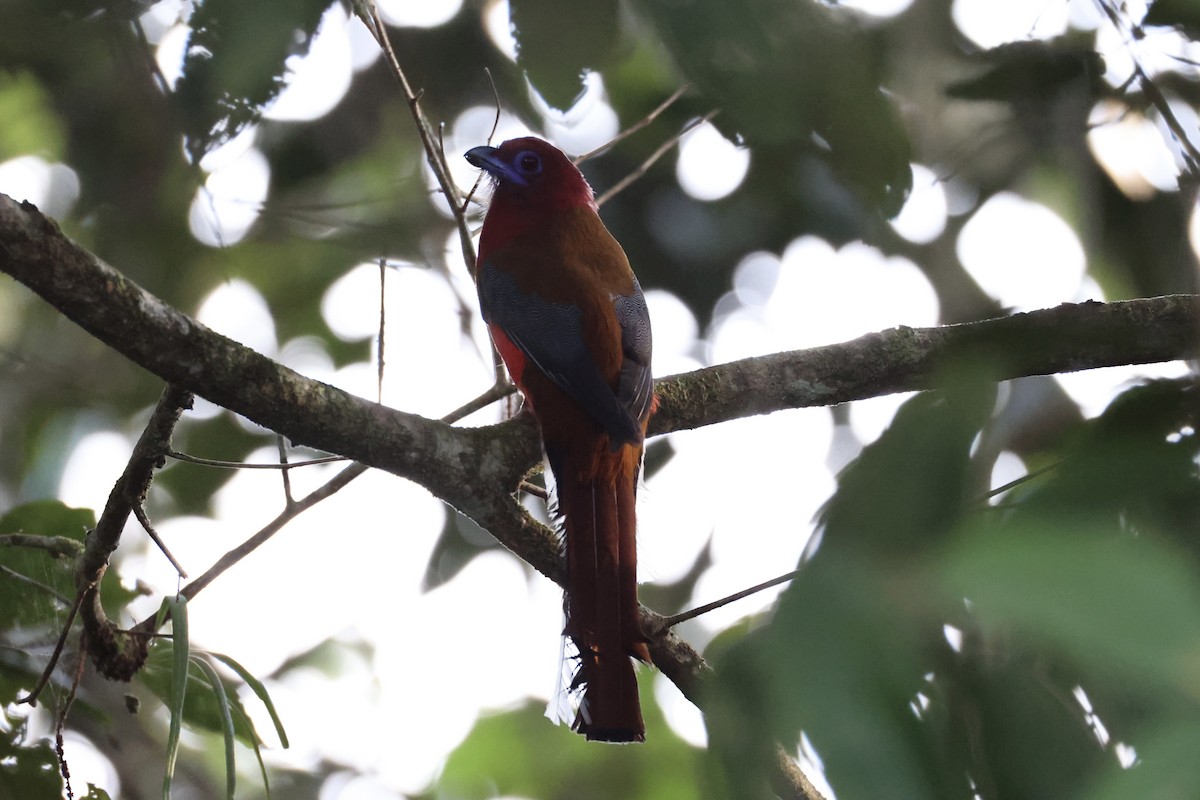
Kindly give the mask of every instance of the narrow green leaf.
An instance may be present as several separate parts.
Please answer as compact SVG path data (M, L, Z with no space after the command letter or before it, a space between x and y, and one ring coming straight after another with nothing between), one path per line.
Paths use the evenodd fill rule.
M262 754L261 740L256 737L251 743L251 745L260 769L266 800L270 800L270 787L268 774ZM231 708L238 721L245 727L253 730L253 725L241 707L234 704Z
M172 644L173 660L172 685L169 705L170 721L163 788L163 800L171 800L171 785L178 754L188 678L189 660L189 650L186 597L178 595L165 603L170 607L173 630Z
M213 666L202 656L193 656L191 660L206 676L211 687L217 704L222 724L222 731L225 748L225 756L228 800L234 800L236 785L235 735L233 718L231 714L229 700L223 683Z
M281 720L266 688L263 683L232 657L221 653L208 653L214 658L219 660L235 672L251 689L263 704L270 716L283 749L289 748L288 738Z

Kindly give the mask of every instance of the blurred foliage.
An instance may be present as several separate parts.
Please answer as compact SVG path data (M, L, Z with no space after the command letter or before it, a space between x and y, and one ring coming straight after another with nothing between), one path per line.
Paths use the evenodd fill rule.
M702 751L673 736L653 702L651 673L642 669L640 681L647 727L657 732L653 747L596 747L580 737L568 737L563 727L548 724L542 705L532 703L501 715L482 717L445 765L437 794L429 795L427 800L447 796L470 800L506 795L561 800L597 800L615 797L638 797L682 800L704 796L705 771Z
M651 18L680 69L722 113L715 124L725 132L750 144L759 153L798 165L806 158L824 163L856 193L860 214L898 212L911 187L910 147L897 110L881 89L883 66L875 34L864 29L861 19L830 5L786 0L756 0L735 4L714 0L692 3L645 0L637 5Z
M886 433L843 472L835 495L821 516L820 542L770 621L716 658L718 701L708 718L712 749L725 761L739 797L757 784L774 742L809 736L839 797L1108 797L1137 786L1136 797L1190 797L1196 780L1179 772L1179 754L1196 743L1196 655L1200 643L1200 582L1194 532L1200 519L1196 387L1192 381L1164 381L1131 389L1101 417L1078 430L1055 468L1023 484L996 506L971 498L970 487L990 465L973 459L971 446L987 407L950 389L942 396L919 396L905 404ZM1118 767L1118 747L1138 755L1135 768Z
M760 797L775 743L810 739L839 797L1176 797L1196 795L1198 576L1195 387L1170 381L1133 388L1091 423L1050 379L1019 381L1002 403L966 369L939 394L909 400L885 435L847 468L820 519L819 539L774 615L725 630L709 650L720 679L709 689L709 750L677 740L659 713L642 670L650 742L643 748L598 748L549 725L532 705L479 719L426 797ZM945 323L979 319L1002 311L964 270L954 244L971 210L999 191L1013 191L1051 206L1072 225L1086 251L1089 273L1111 299L1196 290L1196 260L1186 234L1195 203L1195 176L1182 174L1180 191L1129 191L1096 162L1086 139L1097 104L1109 103L1106 119L1162 119L1146 83L1103 80L1095 29L980 51L955 28L949 0L916 0L903 14L875 19L815 0L628 0L509 0L516 64L490 42L477 1L437 28L394 28L395 46L433 122L452 126L465 109L493 104L488 68L505 109L539 129L570 117L541 113L528 84L555 110L569 107L594 69L623 127L640 120L684 83L690 91L641 133L583 167L599 192L616 184L691 120L718 109L713 125L752 152L749 174L734 194L710 203L686 195L665 158L603 209L645 285L679 295L705 327L730 300L731 276L741 257L813 234L837 244L860 240L918 264L936 289ZM267 299L281 344L305 336L340 366L368 358L370 342L338 339L321 316L319 297L353 265L381 257L462 273L441 256L451 227L430 201L420 148L393 80L379 60L361 70L335 109L320 119L291 123L260 118L285 83L288 58L307 52L328 1L157 3L135 0L8 0L0 4L0 161L29 154L70 168L55 173L49 203L70 235L160 296L190 313L221 283L244 278ZM56 797L62 784L49 731L78 657L71 644L44 704L31 719L12 710L44 666L75 590L71 559L95 513L52 501L73 445L93 430L137 431L160 388L156 380L83 334L9 280L0 283L0 532L63 538L62 548L0 547L0 797ZM84 677L68 727L105 747L130 797L157 795L165 730L159 715L133 712L139 698L168 697L170 646L164 642L132 688ZM189 212L208 201L201 156L248 128L271 168L269 194L248 237L220 249L202 244L189 229ZM952 188L952 212L943 234L918 245L887 225L912 187L911 161L927 165ZM183 421L174 446L199 455L236 461L272 438L222 414ZM150 495L151 517L205 513L228 473L171 464ZM470 522L451 515L424 573L425 587L440 586L495 543ZM178 82L169 90L146 33L174 14L190 24ZM210 797L223 790L219 737L200 737L203 758L182 758L176 785ZM996 454L1006 449L1050 470L989 505L983 500ZM304 770L272 769L276 796L315 799L327 777L356 769L326 760ZM686 607L711 561L706 550L677 584L648 588L643 597L663 613ZM301 670L335 673L352 644L336 640L287 659L270 680ZM1177 107L1200 104L1196 71L1182 59L1152 86ZM1142 26L1169 26L1197 39L1196 2L1157 0ZM135 581L117 558L102 588L109 617L126 621ZM190 691L184 717L195 732L222 728L216 694ZM262 699L269 688L235 669L225 696L242 713L236 685ZM666 442L651 448L648 470L672 455ZM244 780L238 796L257 797L262 788ZM243 741L257 740L248 722L236 729Z
M196 163L212 148L227 141L261 116L261 109L274 100L286 85L286 59L306 53L329 0L268 0L246 4L237 0L206 0L198 5L189 23L191 29L183 66L183 74L175 88L175 98L183 115L183 128L189 154Z
M517 62L550 105L563 110L570 108L584 91L584 75L590 70L602 70L612 62L619 35L619 7L616 0L598 0L594 3L565 5L554 0L510 0L510 15L518 45Z

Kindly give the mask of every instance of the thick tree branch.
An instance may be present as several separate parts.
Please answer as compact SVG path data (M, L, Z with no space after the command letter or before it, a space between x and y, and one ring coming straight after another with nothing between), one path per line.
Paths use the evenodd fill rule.
M940 373L951 367L972 368L998 381L1027 376L1052 374L1120 365L1153 363L1192 357L1200 351L1200 298L1192 295L1174 295L1112 303L1086 302L971 323L928 328L901 327L867 335L843 343L740 360L667 378L655 383L661 406L649 426L652 434L699 427L732 419L792 408L830 405L894 393L936 388Z

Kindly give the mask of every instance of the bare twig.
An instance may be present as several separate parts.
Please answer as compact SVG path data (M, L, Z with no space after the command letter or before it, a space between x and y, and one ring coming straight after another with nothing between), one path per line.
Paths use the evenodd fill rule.
M992 498L1002 494L1013 488L1042 475L1061 466L1061 460L1051 463L995 488L991 489L976 500L977 505L985 503Z
M180 578L188 578L187 573L170 551L157 532L151 522L140 499L131 499L130 507L133 514L148 535L176 570Z
M1183 126L1171 108L1168 100L1152 79L1147 76L1140 64L1134 61L1134 70L1138 76L1141 87L1148 98L1158 111L1167 126L1180 145L1183 150L1183 155L1186 166L1193 179L1200 177L1200 151L1191 140Z
M550 497L549 492L544 488L528 481L522 481L519 485L518 489L522 492L548 501Z
M32 706L36 706L38 698L48 683L60 658L73 623L89 591L94 588L94 584L79 589L73 603L71 603L67 618L61 628L59 636L50 658L39 679L28 695L17 699L17 704L28 704Z
M516 392L515 384L506 383L494 385L485 392L442 418L442 422L453 423L487 406Z
M386 258L381 257L378 261L379 273L379 292L377 349L377 402L383 403L383 387L385 368L385 341L386 319Z
M328 456L286 464L274 463L257 463L235 462L203 458L182 453L172 449L164 454L173 459L198 465L226 469L254 469L271 470L294 469L308 466L324 464L348 460L342 456Z
M1146 96L1158 112L1181 148L1187 171L1193 179L1200 178L1200 151L1193 142L1170 106L1170 102L1151 78L1146 73L1134 53L1130 52L1129 56L1133 65L1133 73L1126 85L1136 78ZM1141 39L1141 29L1129 19L1122 19L1121 11L1107 0L1095 0L1098 6L1118 32L1128 29L1130 35L1135 39Z
M764 590L791 580L799 574L801 570L794 570L777 577L690 610L662 618L662 624L666 627L672 627Z
M54 587L50 586L22 573L0 564L0 573L37 589L49 595L65 607L71 607L72 601L58 592Z
M414 90L396 55L386 28L373 2L366 0L356 0L356 13L365 20L369 17L368 29L372 32L385 55L390 68L401 88L426 153L427 159L440 188L455 219L465 263L469 266L475 263L475 250L464 209L460 207L456 199L460 194L454 182L445 159L437 145L435 137L420 105L420 92Z
M356 13L365 20L369 17L368 29L372 32L385 55L390 68L401 88L426 154L426 158L438 183L439 189L453 215L465 264L473 275L476 256L471 229L465 216L474 188L466 196L461 206L456 198L463 196L453 180L443 149L435 138L428 121L420 105L420 91L414 91L396 55L386 28L372 0L356 0ZM499 385L507 383L506 371L493 345L493 363L495 384ZM497 119L493 127L493 134L499 120L499 103L497 94Z
M491 143L498 129L501 118L501 101L499 93L490 69L485 66L484 71L488 78L493 94L495 109L495 114L492 127L486 142ZM465 215L475 194L482 182L484 173L480 171L470 190L466 194L461 207L461 212Z
M290 465L288 461L287 444L283 436L276 434L276 439L279 461L280 471L284 493L285 501L285 507L289 508L294 505L295 501L293 496L290 475Z
M64 740L65 722L70 710L77 695L79 685L82 679L86 663L86 657L85 650L81 646L71 686L66 698L56 716L55 734L56 752L59 761L60 771L65 783L65 789L68 800L73 800L74 796L70 781L70 772L65 755Z
M602 206L620 192L627 188L646 174L651 167L664 155L677 145L682 137L692 130L714 118L720 111L714 110L701 117L693 120L676 134L661 144L642 164L605 192L596 199L597 206Z
M8 534L0 534L0 547L15 546L39 549L44 550L55 558L76 557L83 551L84 545L79 541L63 536L45 536L22 533L12 533Z
M577 165L587 160L597 156L607 151L622 141L653 123L663 113L690 89L690 85L686 83L669 96L666 100L636 123L623 130L607 142L581 155L576 156L572 161Z
M290 521L318 503L334 495L352 481L367 471L368 467L362 464L356 463L347 467L332 479L300 500L294 502L269 523L240 545L225 553L213 566L181 589L179 593L190 600L222 574L247 556L267 541ZM139 624L136 629L143 634L155 630L155 618L151 617Z
M278 516L242 543L224 554L213 566L179 591L183 596L191 600L223 573L238 563L272 537L289 522L322 501L332 496L367 471L368 467L360 463L350 465L320 487L298 501L290 501ZM470 402L444 416L441 421L448 423L453 423L511 392L513 387L493 387ZM156 630L156 625L167 620L155 619L157 615L144 620L135 627L139 635L147 635Z

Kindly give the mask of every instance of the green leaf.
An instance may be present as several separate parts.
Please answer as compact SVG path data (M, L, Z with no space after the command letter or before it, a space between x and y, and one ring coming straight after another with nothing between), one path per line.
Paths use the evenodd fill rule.
M171 785L177 759L189 677L189 644L186 597L180 595L166 602L171 612L173 634L171 642L172 660L171 680L168 707L170 714L170 721L166 752L166 761L164 773L163 796L164 800L171 800Z
M281 720L271 699L263 683L238 662L231 657L221 653L209 652L208 655L221 661L239 675L263 704L269 714L283 748L289 748L287 735Z
M721 113L714 123L730 138L742 137L756 149L756 158L765 152L788 153L795 164L803 157L823 160L868 208L890 215L898 212L912 186L911 146L896 107L881 88L883 64L871 34L858 17L811 0L752 0L736 3L714 0L684 3L647 0L638 5L647 12L680 69Z
M225 682L208 659L216 659L227 665L243 678L265 705L285 746L288 742L281 721L263 684L234 659L225 655L192 650L189 654L187 673L188 687L182 709L181 720L192 729L221 734L223 742L226 766L227 796L233 798L236 778L234 742L238 740L253 748L262 775L265 792L270 796L268 776L261 752L261 741L236 692L236 685ZM138 675L155 694L168 703L174 702L176 660L178 653L170 640L159 640L152 648L144 669Z
M199 669L205 676L219 711L224 745L226 776L226 791L228 800L234 800L236 789L236 771L234 723L227 694L224 685L216 671L203 657L192 656L191 664Z
M0 518L0 534L23 534L45 544L45 548L14 545L0 546L0 599L0 631L20 626L36 627L56 624L60 615L75 597L74 556L81 552L85 533L96 524L92 510L70 508L56 500L40 500L13 508Z
M193 730L223 734L226 725L220 699L216 695L205 672L193 663L188 670L188 686L183 707L182 722ZM174 678L176 654L172 640L159 639L152 645L145 665L138 675L148 689L170 707L173 702ZM233 714L235 735L247 746L253 746L261 742L232 684L225 683L224 687L227 703ZM188 655L207 658L209 654L194 650Z

